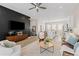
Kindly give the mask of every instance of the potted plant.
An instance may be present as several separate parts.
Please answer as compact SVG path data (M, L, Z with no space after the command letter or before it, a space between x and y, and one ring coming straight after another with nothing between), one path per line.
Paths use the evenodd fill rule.
M45 44L49 44L52 40L51 38L46 38L45 40Z

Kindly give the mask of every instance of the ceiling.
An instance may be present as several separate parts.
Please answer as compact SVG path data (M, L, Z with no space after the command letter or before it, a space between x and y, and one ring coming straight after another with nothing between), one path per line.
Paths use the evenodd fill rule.
M65 17L69 16L73 13L74 9L75 11L78 6L79 8L79 4L77 3L42 3L44 4L40 5L48 8L46 10L40 9L38 13L35 9L31 10L27 10L32 7L34 6L29 3L1 3L0 5L2 5L6 7L21 13L29 16L35 19L54 19L64 17Z

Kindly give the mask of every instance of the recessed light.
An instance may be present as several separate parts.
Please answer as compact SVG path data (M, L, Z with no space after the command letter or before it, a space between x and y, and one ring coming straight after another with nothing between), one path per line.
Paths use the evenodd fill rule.
M63 8L63 6L59 6L59 8Z

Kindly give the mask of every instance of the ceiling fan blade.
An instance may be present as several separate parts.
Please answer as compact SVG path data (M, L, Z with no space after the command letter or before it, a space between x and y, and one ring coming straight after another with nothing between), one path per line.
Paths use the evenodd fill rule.
M48 9L45 7L38 7L42 9Z
M38 3L39 7L42 3Z
M36 7L37 6L33 3L31 3L32 5Z
M36 6L39 7L41 7L39 6L43 3L36 3Z
M35 8L36 7L33 7L31 8L28 9L31 10Z

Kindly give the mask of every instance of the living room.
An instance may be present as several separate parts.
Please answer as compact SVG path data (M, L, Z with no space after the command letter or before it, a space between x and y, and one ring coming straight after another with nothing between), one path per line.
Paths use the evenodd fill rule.
M79 11L78 13L79 7L79 3L0 3L0 55L3 56L18 56L16 55L21 56L79 56L79 47L78 49L79 41L78 43L79 35L78 31L79 29L79 23L77 22L79 22L78 18L79 20Z

